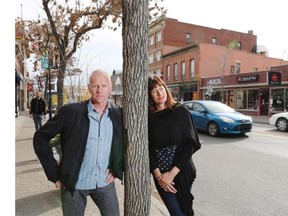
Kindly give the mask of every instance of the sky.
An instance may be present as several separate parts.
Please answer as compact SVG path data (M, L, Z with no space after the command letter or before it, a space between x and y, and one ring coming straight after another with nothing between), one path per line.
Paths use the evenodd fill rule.
M188 23L219 29L226 29L246 33L251 29L257 37L257 44L266 47L269 57L278 58L288 60L288 29L285 24L287 0L278 0L274 1L262 0L236 0L232 1L224 0L204 0L200 1L188 0L165 0L161 4L168 10L167 17L178 19L178 21ZM122 48L121 27L117 32L102 29L94 30L90 41L84 44L77 52L74 56L79 60L77 65L83 71L88 73L97 68L103 69L110 73L114 70L122 70ZM41 8L42 7L41 0L16 0L15 8L16 16L26 19L33 19L39 16L45 18L46 16Z

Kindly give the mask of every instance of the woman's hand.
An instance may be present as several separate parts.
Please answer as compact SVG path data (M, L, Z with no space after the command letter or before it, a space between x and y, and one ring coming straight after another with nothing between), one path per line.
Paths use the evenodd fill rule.
M174 186L175 183L173 182L174 178L175 177L173 173L169 172L166 172L164 173L158 177L158 183L160 186L160 187L164 189L164 191L168 192L175 193L177 192L176 188Z

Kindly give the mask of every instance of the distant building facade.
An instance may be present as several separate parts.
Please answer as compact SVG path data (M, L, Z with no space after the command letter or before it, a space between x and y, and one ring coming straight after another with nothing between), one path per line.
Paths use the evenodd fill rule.
M29 45L25 42L24 37L25 39L25 33L20 23L16 23L15 30L15 115L17 118L19 114L20 115L22 111L24 111L28 110L30 99L32 99L33 93L33 86L29 81L29 74L25 66L25 60L29 58L30 56L30 52ZM28 96L30 95L31 97Z
M251 30L246 33L237 32L224 29L219 30L201 26L179 22L170 18L162 17L149 25L149 45L148 49L149 57L149 76L159 76L165 81L173 96L178 101L182 101L200 99L209 99L221 101L238 110L253 115L268 115L288 108L284 105L275 109L274 94L282 98L283 104L287 103L286 74L286 66L288 62L280 59L266 57L267 52L257 50L257 37ZM268 82L268 75L277 69L282 76L281 88L279 85L271 86Z
M118 71L114 70L112 73L111 78L112 85L112 89L111 98L110 98L115 104L122 105L123 87L123 75L122 71Z

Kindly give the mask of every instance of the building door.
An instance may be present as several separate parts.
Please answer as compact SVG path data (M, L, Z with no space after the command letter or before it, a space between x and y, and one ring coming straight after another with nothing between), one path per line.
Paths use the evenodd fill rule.
M234 97L234 91L232 90L228 90L228 106L234 109L235 108Z

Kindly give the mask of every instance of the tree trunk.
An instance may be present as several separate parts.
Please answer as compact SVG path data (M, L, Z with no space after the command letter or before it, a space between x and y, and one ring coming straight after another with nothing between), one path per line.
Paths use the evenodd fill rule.
M122 31L123 43L123 95L124 117L124 126L126 130L126 136L128 141L125 160L125 172L124 185L125 189L124 208L124 215L129 216L133 215L142 216L149 216L151 201L151 190L149 165L148 142L148 134L147 103L148 99L147 95L148 67L147 41L148 27L148 0L123 0L123 27Z
M58 102L57 106L57 110L58 110L63 106L64 102L64 82L66 66L66 61L60 61L60 65L57 77L57 102Z

